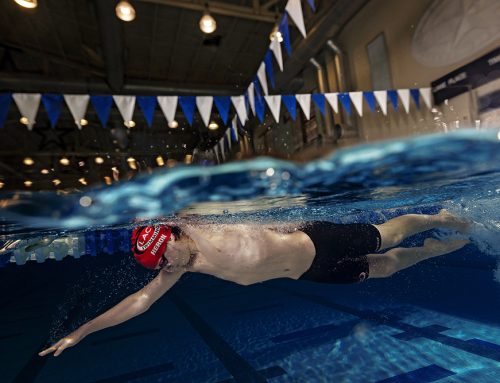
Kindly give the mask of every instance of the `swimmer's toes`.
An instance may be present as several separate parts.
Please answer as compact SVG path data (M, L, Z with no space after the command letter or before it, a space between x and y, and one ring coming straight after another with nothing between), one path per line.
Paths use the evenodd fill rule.
M458 231L462 233L466 233L470 231L473 221L453 214L449 212L449 211L445 209L441 209L437 215L440 220L442 225L451 229Z

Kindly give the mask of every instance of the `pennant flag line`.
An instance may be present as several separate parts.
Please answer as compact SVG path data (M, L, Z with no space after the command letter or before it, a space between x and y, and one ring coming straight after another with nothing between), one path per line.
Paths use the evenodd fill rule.
M371 91L366 91L364 92L363 93L364 97L372 113L375 113L376 111L376 103L374 93Z
M112 105L113 100L112 96L90 96L90 100L95 109L99 119L103 127L106 127L109 117Z
M326 114L326 107L325 109L326 104L325 95L321 93L315 93L311 95L311 97L320 110L321 113L324 117Z
M352 102L358 114L362 117L363 114L362 105L363 100L361 91L356 91L358 92L349 92L349 95Z
M389 90L388 89L387 94L392 105L395 111L399 110L398 109L398 98L397 91L393 90Z
M324 95L326 99L334 111L335 113L339 113L338 108L338 93L328 93Z
M148 125L148 127L152 127L153 120L157 102L157 98L154 96L137 96L137 102L145 118Z
M296 100L295 96L291 95L283 95L282 97L282 101L293 120L295 121L297 116Z
M168 122L168 123L172 123L175 119L175 115L177 107L178 101L178 96L158 96L157 99L159 105L164 115Z
M305 39L306 35L306 32L305 27L302 10L301 4L301 0L289 0L287 4L285 9L292 19L303 36Z
M227 122L229 114L230 104L231 106L231 100L229 96L215 96L214 98L214 102L221 118L225 125L227 126Z
M415 88L411 88L410 91L411 96L415 103L417 109L420 109L420 97L419 99L420 94L419 89Z
M190 126L192 126L193 122L194 115L196 103L196 97L194 96L179 96L178 99L179 104Z
M310 110L311 94L297 94L296 97L297 101L299 104L307 120L311 119L310 118Z
M408 114L409 113L410 103L410 96L409 89L398 89L397 92L401 100L406 113Z
M280 95L275 95L273 96L264 96L265 99L267 103L276 122L279 123L280 117L281 97Z
M244 96L233 96L232 95L231 100L235 108L241 123L243 125L245 124L247 119L248 119L246 106L245 104L245 100Z
M85 118L86 113L90 97L89 95L64 95L64 99L76 124L78 129L82 129L81 120Z
M264 62L262 62L257 72L257 76L259 80L262 87L262 89L264 93L264 95L268 95L268 90L266 74L266 66Z
M287 51L289 57L293 56L292 55L292 51L290 38L289 31L288 20L288 16L286 12L283 15L282 19L279 26L279 30L281 33L283 38L283 42Z
M338 97L342 105L348 114L350 117L352 113L351 110L351 105L350 98L348 93L340 93L339 92Z
M281 44L278 38L275 37L273 41L271 42L270 47L278 64L280 71L283 71L283 59L282 55Z
M196 99L196 103L199 112L206 127L208 127L210 120L211 113L213 104L213 97L211 96L197 96Z
M114 95L113 98L118 109L123 119L126 124L133 119L133 113L134 113L136 97L134 96L130 96Z
M430 109L432 108L431 95L431 88L420 88L420 93L428 109Z
M12 94L8 93L1 93L0 96L0 128L2 128L5 122L11 104L12 98Z
M59 94L43 94L41 99L45 109L48 115L50 123L53 128L56 126L61 110L61 105L63 101L63 97Z
M373 91L374 95L384 115L387 115L387 91Z
M20 112L22 117L26 117L28 121L27 125L29 130L32 130L38 110L41 98L41 94L37 93L14 93L12 96Z
M267 77L273 89L274 87L275 89L275 84L273 72L272 59L272 54L271 50L268 50L264 58L264 62L266 70Z

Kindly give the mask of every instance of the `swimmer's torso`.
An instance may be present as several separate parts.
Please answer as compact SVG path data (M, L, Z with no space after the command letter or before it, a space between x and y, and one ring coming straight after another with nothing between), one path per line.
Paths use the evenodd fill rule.
M296 279L307 270L312 262L315 253L314 246L308 236L300 231L285 233L263 228L256 225L213 225L198 227L183 227L184 231L193 239L200 253L194 261L190 270L216 276L216 277L242 284L250 284L270 279L286 277Z

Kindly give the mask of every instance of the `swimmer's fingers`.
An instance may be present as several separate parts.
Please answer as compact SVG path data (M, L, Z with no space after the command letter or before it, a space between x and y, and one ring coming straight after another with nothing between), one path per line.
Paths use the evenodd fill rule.
M67 348L72 346L76 343L73 339L69 338L63 338L56 343L50 347L44 350L39 353L40 356L44 356L53 352L54 352L54 356L58 356L59 355Z

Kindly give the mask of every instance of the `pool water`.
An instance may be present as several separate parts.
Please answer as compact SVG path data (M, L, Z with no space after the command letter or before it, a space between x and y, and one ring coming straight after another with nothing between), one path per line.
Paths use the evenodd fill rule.
M95 238L87 256L56 261L49 259L42 263L29 260L20 267L9 254L2 257L0 273L2 380L18 382L458 382L497 382L500 370L500 136L498 130L465 130L456 132L367 145L339 151L327 159L300 165L267 158L215 167L179 167L106 188L90 189L83 193L61 196L50 193L2 193L3 239L84 234ZM93 334L57 358L37 356L40 350L136 291L155 275L137 266L128 252L126 238L134 220L158 221L249 222L267 224L318 219L339 222L380 222L405 213L435 213L442 207L475 221L471 234L472 243L455 253L428 260L386 279L369 280L356 285L330 285L280 279L244 287L203 275L187 275L146 313L124 324ZM436 229L407 239L401 246L420 246L426 237L448 238L456 233ZM83 196L91 199L90 207L80 202Z

